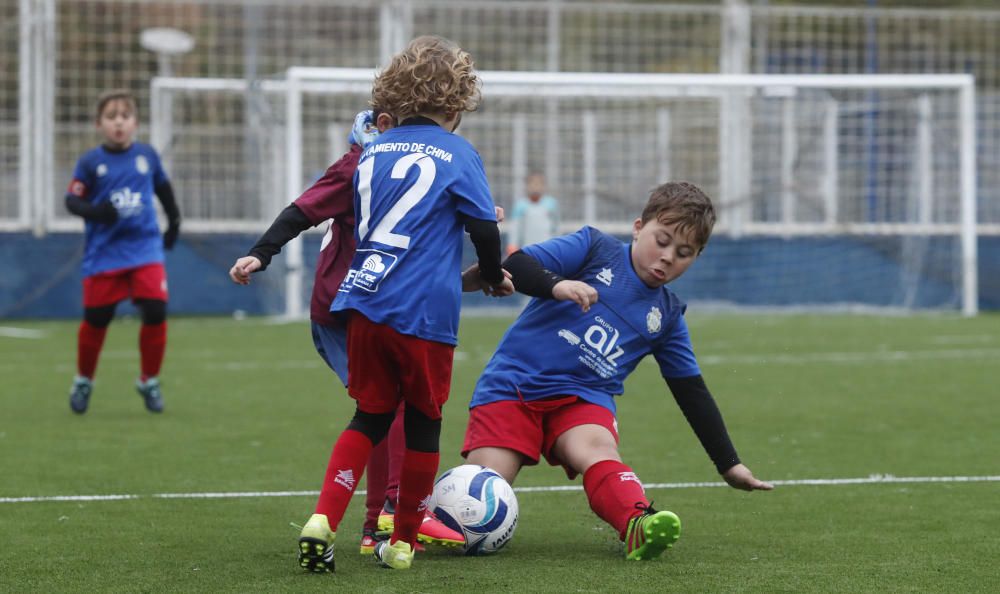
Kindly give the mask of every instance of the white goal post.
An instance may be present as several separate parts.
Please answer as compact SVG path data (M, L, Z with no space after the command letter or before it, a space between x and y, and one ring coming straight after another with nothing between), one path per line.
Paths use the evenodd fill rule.
M693 181L711 194L720 219L708 251L715 264L698 264L717 276L703 286L699 276L692 300L736 305L848 309L956 309L969 316L978 312L976 233L1000 233L1000 229L976 224L975 86L971 75L683 75L482 71L484 104L479 111L466 117L459 131L482 153L497 203L509 207L527 171L543 171L562 206L565 232L588 223L610 232L627 232L652 186L669 179ZM262 219L270 220L283 205L295 199L333 155L331 126L346 135L352 114L368 103L374 70L292 67L282 79L259 82L255 90L266 100L275 138L270 167L282 171L283 196ZM162 98L195 93L237 93L251 88L243 81L191 83L194 79L161 79L153 81L154 142L166 143L179 116ZM285 314L301 316L304 299L301 245L288 246ZM770 277L776 298L751 287L761 275ZM729 282L724 276L735 276L741 295L718 290ZM165 131L155 123L167 113L174 121ZM815 270L829 270L829 279L816 283ZM852 287L830 299L848 279Z

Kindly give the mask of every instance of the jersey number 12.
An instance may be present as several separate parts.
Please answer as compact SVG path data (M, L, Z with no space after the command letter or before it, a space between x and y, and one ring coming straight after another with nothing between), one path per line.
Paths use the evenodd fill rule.
M370 158L358 166L358 191L361 209L358 231L360 243L368 239L374 242L407 250L410 242L410 236L395 233L391 231L405 216L427 194L436 176L436 166L432 157L422 153L410 153L400 158L392 168L391 175L392 179L403 179L410 168L416 165L420 170L418 179L398 200L369 234L369 223L371 215L371 186L375 157Z

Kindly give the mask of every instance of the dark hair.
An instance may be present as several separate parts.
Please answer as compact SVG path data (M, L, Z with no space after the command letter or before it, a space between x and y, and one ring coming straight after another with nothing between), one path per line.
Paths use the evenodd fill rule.
M104 109L110 102L119 100L124 101L137 115L137 102L134 94L127 90L123 89L114 89L103 93L98 97L96 107L96 117L99 121Z
M642 225L654 218L662 224L668 225L677 224L680 231L693 231L694 235L693 239L698 246L699 253L707 244L716 220L716 214L710 198L697 186L688 182L668 182L653 189L641 216Z

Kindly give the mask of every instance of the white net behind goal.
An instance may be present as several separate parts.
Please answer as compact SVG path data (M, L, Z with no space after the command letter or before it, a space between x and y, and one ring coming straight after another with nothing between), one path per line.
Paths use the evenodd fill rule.
M482 72L484 105L464 118L459 132L476 146L484 160L496 203L509 209L530 171L545 173L550 192L559 199L564 232L588 224L625 237L653 187L667 180L691 180L713 197L720 219L705 254L675 288L685 300L728 307L773 307L815 309L947 309L976 312L976 253L973 82L967 75L780 75L641 75L562 73ZM206 229L261 228L347 148L346 137L354 114L368 103L372 70L291 68L285 79L248 87L244 82L209 79L157 79L154 83L154 140L164 145L181 196L199 197L188 208ZM303 300L295 250L287 289L290 314Z

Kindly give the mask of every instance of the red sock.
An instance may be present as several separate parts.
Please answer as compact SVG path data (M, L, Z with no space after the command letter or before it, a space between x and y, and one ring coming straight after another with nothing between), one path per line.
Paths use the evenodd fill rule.
M377 519L383 507L386 495L386 484L389 467L389 439L384 439L371 450L367 463L366 478L366 515L363 528L377 530Z
M649 504L640 481L631 468L621 462L613 460L604 460L591 466L584 474L584 486L591 508L596 514L619 532L620 539L624 540L629 520L641 512L636 507L637 502L647 506Z
M334 446L328 465L315 513L327 515L331 530L336 530L359 481L364 473L365 463L369 458L373 446L371 440L361 432L347 428L340 436Z
M413 547L426 510L426 501L432 491L440 457L439 452L429 453L406 449L403 467L401 468L398 501L394 522L394 531L390 542L405 541Z
M100 328L92 325L86 321L82 321L79 327L78 336L77 371L79 375L90 379L94 377L99 357L107 331L107 327Z
M406 449L405 443L404 410L405 403L401 402L396 414L396 418L391 426L386 440L389 444L388 448L388 471L385 489L385 497L389 499L395 504L398 498L401 470L403 466Z
M167 323L163 322L159 324L142 324L139 336L139 346L141 358L141 381L145 381L149 378L158 376L164 356L167 334Z

